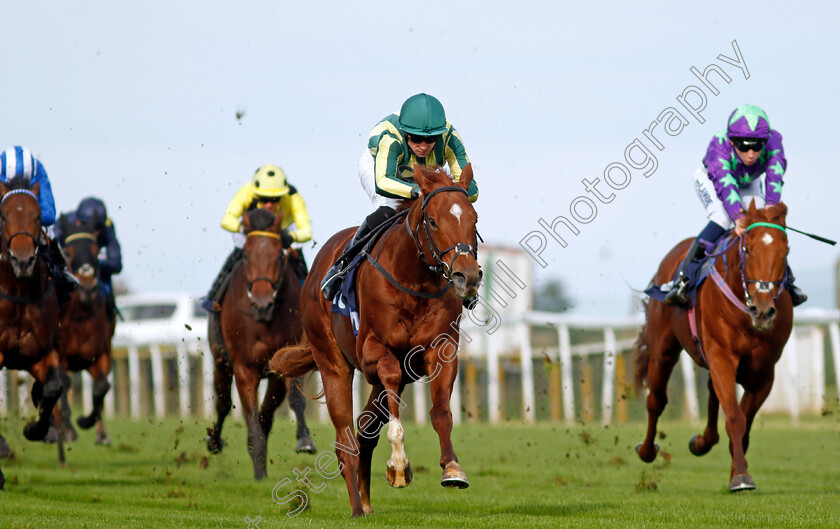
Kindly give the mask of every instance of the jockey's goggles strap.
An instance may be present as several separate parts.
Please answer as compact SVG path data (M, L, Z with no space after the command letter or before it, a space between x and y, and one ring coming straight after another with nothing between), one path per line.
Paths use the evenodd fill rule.
M254 230L246 234L246 237L258 236L271 238L279 240L281 239L280 235L272 232L262 231L258 230Z
M780 225L771 223L763 222L757 222L750 225L746 230L747 233L752 229L756 227L767 227L777 229L786 232L786 228Z

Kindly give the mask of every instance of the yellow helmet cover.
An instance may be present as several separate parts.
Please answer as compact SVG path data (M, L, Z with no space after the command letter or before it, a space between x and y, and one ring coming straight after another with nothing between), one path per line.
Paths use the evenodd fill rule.
M290 189L287 183L285 173L279 166L268 164L259 168L255 173L252 184L254 188L254 192L259 196L268 197L280 197L289 194Z

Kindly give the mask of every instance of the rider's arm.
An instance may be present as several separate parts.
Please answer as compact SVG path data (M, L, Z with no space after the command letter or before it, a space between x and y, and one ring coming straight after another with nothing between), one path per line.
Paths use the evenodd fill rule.
M455 182L460 181L460 176L465 166L470 163L464 147L463 142L458 132L448 122L449 130L445 133L444 138L445 143L444 148L444 154ZM470 202L476 202L478 195L478 188L474 178L470 184L468 192Z
M41 210L41 223L45 226L50 226L54 224L56 219L56 212L54 199L47 173L44 167L40 161L36 159L36 169L34 175L35 183L39 183L39 203Z
M741 211L741 198L738 185L733 173L733 157L737 156L727 137L723 131L712 138L703 161L709 177L713 183L717 194L730 218L734 220L743 215Z
M781 193L783 182L783 176L786 170L787 162L784 153L781 134L773 129L765 146L768 155L765 168L766 180L765 201L766 205L773 205L781 202Z
M115 233L115 228L110 218L108 218L102 231L101 236L105 241L104 245L106 258L100 261L100 269L110 275L114 275L120 273L122 269L121 254L121 249Z
M221 226L226 230L235 233L240 231L241 225L241 218L247 208L254 199L251 182L240 188L228 206L221 222Z
M291 213L296 229L290 233L296 242L302 243L311 240L312 235L311 230L311 222L303 199L300 194L292 186L292 192L289 197L289 201Z
M373 129L369 146L374 157L374 171L376 190L377 194L390 198L401 198L406 199L411 198L412 185L398 178L398 167L404 156L404 148L401 142L391 133L382 133L378 128L386 126L385 121Z

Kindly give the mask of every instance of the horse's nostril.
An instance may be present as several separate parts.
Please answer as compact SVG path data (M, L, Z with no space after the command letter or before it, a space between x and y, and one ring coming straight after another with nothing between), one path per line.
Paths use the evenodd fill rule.
M766 314L766 318L769 319L774 318L776 311L775 307L771 307L767 310Z
M755 305L751 306L748 309L751 316L756 317L758 316L758 309Z

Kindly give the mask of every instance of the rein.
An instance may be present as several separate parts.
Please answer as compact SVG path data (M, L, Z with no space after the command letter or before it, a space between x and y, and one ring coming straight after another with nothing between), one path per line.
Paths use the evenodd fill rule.
M746 250L745 241L746 234L755 227L767 227L787 232L783 226L776 224L764 222L757 222L750 225L742 236L738 237L740 261L740 274L746 303L741 301L732 291L726 282L725 277L720 275L713 263L711 267L710 276L719 289L732 304L744 313L749 313L749 309L752 305L752 299L749 293L748 284L753 283L759 284L757 293L762 292L772 293L772 289L775 284L778 288L774 298L774 302L781 293L782 287L787 278L787 269L781 281L764 281L747 279L745 273ZM696 321L695 307L693 305L689 310L689 325L693 341L707 368L708 362L700 339ZM707 253L707 256L715 258L723 256L726 263L725 253L736 239L732 237L719 252Z
M285 273L289 258L288 251L284 250L282 264L278 280L276 281L266 276L258 276L252 280L248 280L246 275L248 300L253 301L251 290L254 284L259 281L266 281L272 286L273 290L272 299L275 299L283 285L285 278ZM277 240L281 240L280 235L272 232L257 230L246 233L246 237L263 237Z
M417 291L403 286L379 263L379 256L384 245L380 244L375 257L367 252L363 251L368 261L389 283L402 292L412 296L427 299L433 299L441 297L451 289L452 285L451 272L455 262L460 255L470 255L477 260L477 241L475 246L465 243L458 243L442 251L439 247L431 234L426 208L432 197L439 193L446 192L458 192L468 195L467 191L460 187L454 186L446 186L434 190L424 197L421 204L422 220L422 225L431 256L435 260L435 265L429 265L419 239L419 234L412 230L408 218L408 210L400 213L406 217L404 223L408 233L418 251L420 260L424 262L431 271L442 276L448 282L441 290L431 293ZM444 255L454 250L454 256L448 264L443 259ZM396 223L390 226L382 238L383 242ZM476 239L481 238L476 229Z
M18 304L37 304L42 302L50 296L55 289L55 283L49 275L47 280L48 284L44 291L39 295L35 297L24 297L8 293L0 289L0 298ZM19 235L25 235L32 239L35 249L34 255L37 257L39 253L39 246L38 242L43 234L39 232L37 236L25 230L14 232L8 239L2 239L2 253L3 259L11 258L10 248L10 244L13 239ZM18 195L28 196L34 200L38 209L40 218L40 205L38 201L38 197L28 189L13 189L4 194L0 202L1 207L11 196ZM5 214L0 211L0 225L6 221Z

